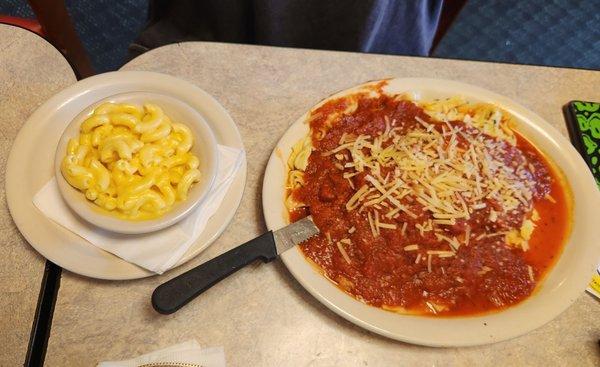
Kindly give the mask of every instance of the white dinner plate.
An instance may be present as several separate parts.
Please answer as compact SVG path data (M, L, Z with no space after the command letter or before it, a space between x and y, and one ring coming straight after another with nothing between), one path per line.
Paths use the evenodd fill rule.
M289 250L282 255L282 260L293 275L311 294L336 313L350 321L373 332L401 341L430 346L470 346L496 342L519 336L537 328L550 321L571 305L585 289L600 257L600 248L596 234L595 211L600 205L600 195L592 175L583 160L567 139L539 116L510 99L484 89L455 81L431 79L391 79L384 90L391 93L409 92L417 99L443 98L460 95L473 102L487 102L495 104L511 113L517 119L517 130L527 137L560 167L567 179L573 194L573 221L572 232L559 259L534 294L523 302L500 312L474 316L441 318L398 314L367 305L344 293L324 277L308 262L298 248ZM306 121L309 111L289 127L278 143L268 163L263 184L263 209L268 228L272 230L280 228L288 224L284 203L285 163L294 143L310 132ZM321 102L313 109L331 99L361 88L358 86L332 96Z
M141 91L165 94L183 101L199 112L210 126L219 144L237 148L244 149L241 137L236 125L225 109L211 96L193 84L165 74L136 71L119 71L107 73L84 79L58 93L38 108L25 123L16 138L8 159L6 171L6 196L9 209L17 227L30 244L47 259L72 272L95 278L117 280L142 278L155 274L119 258L92 245L85 240L46 218L32 203L33 196L50 180L54 173L54 154L64 129L75 116L92 104L109 96L128 92ZM224 231L236 212L244 191L247 167L245 158L221 206L208 222L205 230L175 266L181 265L196 256L205 249Z

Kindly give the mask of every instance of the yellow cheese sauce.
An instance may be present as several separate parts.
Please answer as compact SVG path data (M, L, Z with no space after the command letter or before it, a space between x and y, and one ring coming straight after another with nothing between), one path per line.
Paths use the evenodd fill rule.
M68 141L66 153L61 165L61 173L70 185L84 193L86 198L97 205L100 211L126 220L145 220L158 218L171 210L175 203L186 199L190 187L200 180L199 159L190 150L193 144L193 139L190 129L183 124L171 121L157 105L145 104L141 107L128 104L105 103L97 107L87 119L81 124L79 136Z

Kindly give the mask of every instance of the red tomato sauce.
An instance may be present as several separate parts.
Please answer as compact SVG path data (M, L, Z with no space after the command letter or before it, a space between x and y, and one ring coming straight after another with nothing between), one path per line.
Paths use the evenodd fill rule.
M403 215L396 219L397 223L408 223L403 237L398 229L382 231L380 236L373 236L364 212L345 210L345 204L355 191L337 168L332 157L320 154L335 148L344 133L379 135L385 128L385 116L401 122L400 127L408 131L417 127L416 116L426 121L432 121L423 109L412 103L383 95L377 98L360 96L357 111L339 118L322 139L312 138L314 148L304 175L305 185L290 193L307 206L290 212L292 222L310 214L322 233L304 243L300 247L306 257L316 264L325 275L347 293L368 304L378 307L393 308L416 314L431 314L428 302L445 306L435 314L444 316L467 315L500 310L522 301L533 293L535 288L560 255L570 229L570 196L560 174L531 143L517 134L517 147L507 144L504 159L506 163L525 161L531 168L529 173L535 182L532 202L540 217L529 243L529 251L506 245L504 235L479 238L482 234L498 232L521 223L526 214L523 207L499 218L496 223L490 223L487 219L494 204L490 202L487 209L476 211L469 220L461 219L454 228L458 234L468 224L471 228L470 243L459 248L455 256L450 258L432 257L430 272L426 262L422 260L415 264L417 253L404 251L405 246L416 243L427 249L439 248L439 242L432 232L420 233L414 226L429 215L417 202L410 208L419 215L416 219ZM330 113L344 110L349 102L342 98L328 102L313 112L310 124L313 132L323 128ZM353 245L346 248L350 263L343 256L335 245L326 240L325 232L334 238L350 237ZM460 122L453 122L454 126L460 125L466 134L471 128ZM360 187L362 178L361 174L354 178L356 187ZM353 233L347 234L350 227L357 228ZM491 269L482 275L481 268ZM532 282L529 267L534 271ZM554 202L548 200L546 195L550 195Z

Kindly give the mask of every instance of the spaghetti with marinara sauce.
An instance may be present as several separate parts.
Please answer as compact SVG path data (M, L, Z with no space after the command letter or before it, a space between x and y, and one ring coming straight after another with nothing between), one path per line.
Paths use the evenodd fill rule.
M514 122L509 114L491 104L471 104L459 98L423 102L411 100L406 95L387 95L380 86L328 101L311 112L308 118L310 134L295 145L289 157L286 203L292 222L310 213L322 234L307 241L301 247L306 257L317 265L326 276L349 294L370 305L405 313L448 315L470 314L499 310L522 301L531 294L560 253L570 229L570 200L567 187L559 173L530 142L513 130Z

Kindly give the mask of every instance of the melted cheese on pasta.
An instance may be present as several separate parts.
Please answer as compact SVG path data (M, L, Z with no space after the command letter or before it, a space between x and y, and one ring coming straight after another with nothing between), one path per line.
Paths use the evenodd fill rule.
M86 198L105 210L121 218L131 220L140 220L157 218L169 211L176 202L185 200L191 186L201 178L201 173L198 169L200 159L190 152L193 142L192 133L187 126L170 120L158 106L151 104L144 104L143 108L127 104L106 103L97 107L89 117L81 124L79 137L72 139L68 142L66 155L61 163L61 172L69 184L84 193Z

